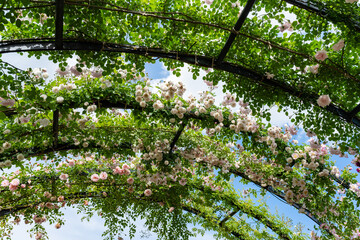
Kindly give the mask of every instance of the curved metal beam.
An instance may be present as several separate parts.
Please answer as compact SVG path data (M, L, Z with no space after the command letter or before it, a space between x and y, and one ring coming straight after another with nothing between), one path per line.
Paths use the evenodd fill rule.
M253 183L259 187L264 189L275 196L276 197L281 200L285 203L287 203L287 201L285 199L285 194L282 192L276 190L271 186L269 186L269 185L265 187L261 186L261 184L257 183L252 180L246 175L245 174L238 171L230 170L230 172L237 176L239 176L244 179L245 179ZM314 222L320 226L322 223L315 217L312 214L308 209L305 209L305 210L304 214ZM302 208L299 204L295 203L293 203L292 206L299 210L301 208Z
M209 220L214 221L219 224L215 224L220 228L223 228L238 239L241 240L245 240L244 236L238 232L229 230L224 224L220 224L220 221L219 219L209 219L204 215L202 211L193 207L192 207L184 205L181 206L183 210L193 214L201 217L205 219L205 220ZM38 202L32 203L24 205L19 205L8 209L6 208L0 210L0 217L8 215L29 208L36 206L44 202L40 201ZM92 193L90 194L86 192L77 192L79 193L74 193L70 195L65 196L66 201L74 199L93 198L105 198L102 192L95 195ZM139 200L140 200L157 202L156 201L156 199L152 199L147 197L146 199L142 199L142 195L135 198ZM128 199L128 195L124 195L124 199ZM112 194L108 194L109 197ZM284 239L288 239L290 238L286 238Z
M219 63L223 61L225 57L237 35L237 33L243 25L248 15L256 1L257 0L248 0L237 21L233 29L233 31L228 38L216 61Z
M150 48L141 46L110 43L105 43L93 41L70 41L68 40L63 42L63 50L80 51L103 51L135 54L140 55L154 57L171 59L198 66L217 69L242 76L253 80L259 84L277 88L293 96L310 103L316 105L317 100L320 96L314 93L305 93L284 82L278 81L275 79L269 79L264 75L248 68L228 62L215 63L216 59L211 57L202 56L174 51L169 51L159 48ZM57 50L55 40L49 40L47 41L34 39L30 39L21 41L23 40L6 41L0 42L0 54L14 52L41 51L52 51ZM343 109L332 103L324 109L335 115L359 128L360 128L360 118L351 114Z
M292 5L296 6L300 8L316 14L334 23L342 22L349 28L358 32L360 32L360 22L353 20L352 16L345 14L339 12L325 7L323 3L318 3L320 2L313 3L316 1L304 0L283 0L286 2ZM322 7L321 8L316 5L322 5Z

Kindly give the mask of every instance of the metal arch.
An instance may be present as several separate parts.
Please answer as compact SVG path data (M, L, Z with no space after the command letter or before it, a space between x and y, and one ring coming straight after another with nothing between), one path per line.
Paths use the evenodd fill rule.
M228 62L214 63L214 58L173 51L169 51L159 48L150 48L141 46L110 43L105 43L94 41L73 41L67 40L63 42L63 50L98 51L103 51L124 53L128 53L152 57L164 58L176 60L190 64L208 68L212 68L243 76L253 80L259 84L277 88L304 101L309 102L315 105L317 100L320 96L314 93L305 93L284 82L277 81L276 79L268 79L262 74L254 71L245 67ZM52 51L56 50L56 41L52 39L45 40L29 39L27 40L20 40L0 42L0 54L14 52L41 51ZM332 103L324 109L335 115L359 128L360 128L360 118L353 115Z
M62 46L63 40L63 28L64 10L64 0L56 0L56 5L55 24L55 41L56 49L60 50L64 47Z
M142 108L137 104L130 104L123 101L113 102L106 100L102 100L96 99L100 107L107 108L117 108L126 109L141 110ZM51 152L71 150L81 149L82 147L71 144L63 143L54 148L49 147L45 149L37 148L31 148L26 150L36 154L36 152L39 151L37 154L46 154ZM175 136L170 145L174 147L178 139L182 133L189 119L207 120L207 116L196 116L193 112L189 112L184 115L184 119L183 123L180 127L175 134ZM232 173L254 183L260 187L266 189L271 193L284 200L284 194L268 186L267 187L263 187L258 184L254 182L244 174L238 171L231 170ZM347 189L351 188L350 187L350 183L342 178L331 174L329 176L335 181ZM7 116L12 116L18 114L14 109L9 109L3 113ZM122 148L131 149L131 143L125 142L116 148ZM13 152L5 155L0 153L0 159L8 157L17 153ZM75 108L79 107L76 102L69 102L69 108ZM90 141L89 148L100 148L96 145ZM318 224L322 224L316 219L312 218L311 219ZM229 123L224 122L224 127L229 127ZM295 204L293 205L298 209L302 208ZM161 115L165 113L160 111ZM292 167L294 164L288 165ZM53 133L55 132L53 128ZM172 153L169 151L170 155ZM35 156L34 154L30 156Z
M237 238L241 240L245 240L244 236L236 231L230 230L226 227L225 223L229 218L224 221L220 221L220 219L213 217L210 219L204 215L202 211L194 207L188 206L181 203L181 208L185 211L201 217L206 220L215 221L216 227L222 228L224 229ZM8 215L28 208L34 206L41 204L43 201L38 202L20 205L10 208L5 208L0 210L0 217ZM65 196L65 200L73 199L92 198L105 198L102 191L95 195L93 193L89 194L86 192L78 192ZM158 200L150 198L142 199L143 195L138 195L140 196L134 197L138 200L142 200L156 202ZM281 235L275 232L277 234L282 238L286 240L291 240L287 235ZM44 181L48 180L51 176L45 176ZM205 189L195 188L202 192ZM266 226L272 229L271 227L263 223ZM262 222L259 218L258 221ZM248 215L252 217L252 215Z
M352 20L350 15L342 14L338 12L331 9L326 8L325 6L321 9L314 5L315 4L308 0L300 0L302 1L294 0L284 0L284 2L295 6L299 8L304 9L310 12L312 12L330 21L335 23L339 22L343 22L345 25L351 29L353 29L358 32L360 32L360 22Z
M257 0L248 0L237 21L233 29L233 31L228 38L218 57L216 61L217 63L221 63L224 59L231 46L237 35L237 33L243 25L248 15L256 1Z

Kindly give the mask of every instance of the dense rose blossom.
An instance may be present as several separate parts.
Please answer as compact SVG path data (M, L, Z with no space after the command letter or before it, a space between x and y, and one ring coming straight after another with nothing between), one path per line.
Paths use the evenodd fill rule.
M94 104L95 105L91 105L87 107L87 112L90 112L88 113L93 112L97 109L97 108L98 107Z
M12 191L13 191L17 190L18 186L10 184L9 186L9 190Z
M42 119L40 119L36 122L40 123L41 126L44 127L48 126L50 124L50 120L46 118Z
M12 166L12 162L9 160L7 160L2 164L7 167L11 167Z
M129 170L130 168L128 164L127 166L126 162L122 167L122 169L127 170L125 169Z
M60 96L56 98L57 103L63 103L64 102L64 98Z
M25 158L23 154L18 154L17 156L17 160L21 161L25 159L23 158Z
M336 175L334 176L339 177L340 176L340 172L338 168L336 166L332 166L331 169L331 174Z
M64 180L63 181L67 179L68 179L69 175L68 177L68 174L65 174L63 173L59 176L60 180Z
M42 72L41 69L37 68L34 68L32 72L35 76L40 76Z
M3 134L6 135L11 133L11 130L7 129L3 131Z
M3 143L3 148L5 149L9 149L11 146L12 145L8 142L4 142L6 143Z
M91 176L91 180L94 182L97 182L100 178L98 174L94 174Z
M15 100L13 99L2 99L0 104L3 106L10 106L11 107L15 105Z
M49 76L50 75L46 72L45 71L42 75L43 78L47 79Z
M133 184L134 183L134 179L132 178L128 178L127 181L128 184Z
M319 64L317 64L309 67L309 71L314 74L318 74Z
M42 239L43 235L43 234L38 232L37 234L36 232L35 239L38 240Z
M80 76L81 74L82 73L78 71L76 66L72 66L71 68L70 66L70 72L76 76Z
M91 76L95 78L99 78L102 77L102 72L104 71L97 69L91 71Z
M1 186L4 187L10 186L8 185L10 184L8 180L5 180L1 182Z
M340 41L332 46L332 48L334 51L338 51L342 49L345 45L344 46L344 41L342 38Z
M75 160L71 159L66 160L68 161L68 165L71 166L75 166Z
M57 68L56 70L56 74L57 72L60 76L64 76L68 74L69 74L69 70L65 69L63 72L60 68Z
M281 26L278 28L281 32L284 32L285 30L292 31L293 29L290 22L287 22L285 23Z
M146 189L144 192L145 197L146 196L148 196L152 195L152 191L150 189Z
M300 157L298 153L294 153L291 155L294 160L298 159Z
M182 178L179 182L179 184L183 186L186 185L187 181L185 178Z
M274 78L275 75L268 72L265 73L267 79L271 79Z
M327 57L328 58L327 52L325 50L321 50L317 52L315 56L316 59L320 61L324 61Z
M124 172L124 170L117 166L114 170L113 168L113 174L118 174L122 175Z
M53 93L59 93L60 89L59 87L53 87L52 90Z
M20 184L20 180L18 179L13 179L10 183L10 185L19 186Z
M331 100L329 96L330 95L322 95L318 98L317 103L320 107L324 107L328 106L331 102Z
M101 172L99 177L101 178L99 179L106 180L108 176L109 175L105 172Z

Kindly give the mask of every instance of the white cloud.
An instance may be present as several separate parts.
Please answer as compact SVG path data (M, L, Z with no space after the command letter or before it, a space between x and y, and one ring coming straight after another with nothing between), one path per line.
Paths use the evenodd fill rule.
M95 214L90 220L89 222L85 220L81 222L81 218L85 215L83 214L77 214L76 210L72 208L67 208L63 210L64 214L65 224L59 229L55 229L54 224L50 226L47 222L43 224L48 234L49 240L77 240L81 239L94 240L98 240L104 238L100 235L107 229L104 225L104 219L103 219ZM30 239L30 234L29 236L28 230L30 230L30 226L25 224L21 221L19 225L15 225L13 231L12 240L17 240ZM134 239L141 239L142 232L149 233L145 239L150 240L154 240L158 239L157 234L152 232L148 232L144 226L146 221L142 219L135 219L134 222L136 226L136 233ZM192 240L212 240L215 232L211 232L207 231L204 236L198 235L197 237L189 238ZM128 228L123 231L125 233L120 235L124 240L128 240L130 239L127 233L129 229ZM189 224L187 229L192 229L194 225ZM196 225L195 228L201 228L200 226Z

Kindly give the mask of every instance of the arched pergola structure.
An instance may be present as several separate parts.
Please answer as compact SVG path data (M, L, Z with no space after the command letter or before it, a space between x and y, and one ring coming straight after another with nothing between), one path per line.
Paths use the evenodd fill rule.
M25 0L18 3L9 1L0 5L0 30L6 30L1 33L0 54L15 52L28 52L30 56L49 55L49 59L59 63L64 71L66 59L74 53L82 59L80 65L71 69L72 76L59 77L48 84L39 72L26 72L4 62L0 62L3 73L0 77L2 106L0 117L4 133L0 136L3 146L0 156L1 168L12 164L24 167L23 158L48 158L58 162L65 157L80 155L87 158L94 152L94 159L76 167L57 168L51 163L45 163L41 171L24 170L19 181L23 183L27 174L33 174L36 179L50 179L54 187L57 183L65 189L61 196L75 204L89 198L96 208L106 212L112 207L116 209L115 200L122 207L125 195L114 199L108 190L119 184L127 185L123 173L119 178L116 168L133 158L131 170L126 174L139 181L130 202L142 206L144 202L152 206L156 203L175 204L177 209L171 216L180 217L182 223L188 222L187 215L183 219L181 209L203 218L203 227L219 231L223 237L234 239L272 238L268 231L283 239L304 239L292 233L283 222L264 210L238 198L228 181L231 175L245 182L251 182L299 210L319 225L325 238L341 236L351 238L355 230L359 187L356 183L356 176L345 171L341 176L329 160L329 148L317 143L306 146L297 146L289 142L294 130L265 126L253 117L268 116L268 112L262 113L266 107L275 104L284 109L288 107L297 111L294 122L317 134L319 140L338 141L342 150L330 148L332 154L356 151L359 147L360 106L357 98L359 90L359 47L360 21L358 5L337 1L258 1L252 0L226 3L214 0L181 2L176 0L154 1L80 1L66 0L44 1ZM181 98L182 86L167 86L176 89L175 94L163 89L162 95L150 94L148 80L142 72L145 62L152 62L161 59L167 67L176 69L186 63L191 65L194 77L198 76L200 68L213 69L205 78L215 84L223 80L226 89L237 96L228 97L229 103L239 98L252 101L249 110L242 101L239 113L234 115L229 108L218 108L208 104L212 97L205 94L207 100L197 103ZM57 198L50 201L34 193L35 199L14 199L13 192L31 197L31 183L20 189L9 181L18 175L5 176L1 192L4 196L0 213L5 221L22 213L27 218L36 211L40 213L44 208L34 210L33 206L61 206ZM103 188L89 176L96 171L108 174L105 178L109 188L91 193L78 182L83 180L95 188ZM248 234L252 227L242 218L235 217L240 212L254 219L270 230ZM175 187L186 196L163 199L175 193L157 182L160 174L167 181L172 178ZM81 190L71 192L57 170ZM353 201L338 201L336 191L344 192ZM323 95L330 95L332 101L325 106L318 103ZM169 238L183 228L167 233L156 227L161 236ZM144 191L147 186L145 177L155 193L151 199ZM103 75L85 68L80 73L80 67L102 67ZM73 113L74 109L83 107L86 103L93 107L81 113ZM130 113L121 118L115 109L128 109ZM221 184L215 187L210 178L216 178ZM231 147L230 141L243 145ZM208 131L205 136L196 130ZM45 186L47 182L40 182L39 186ZM223 214L217 215L220 208ZM54 192L50 196L60 195Z

